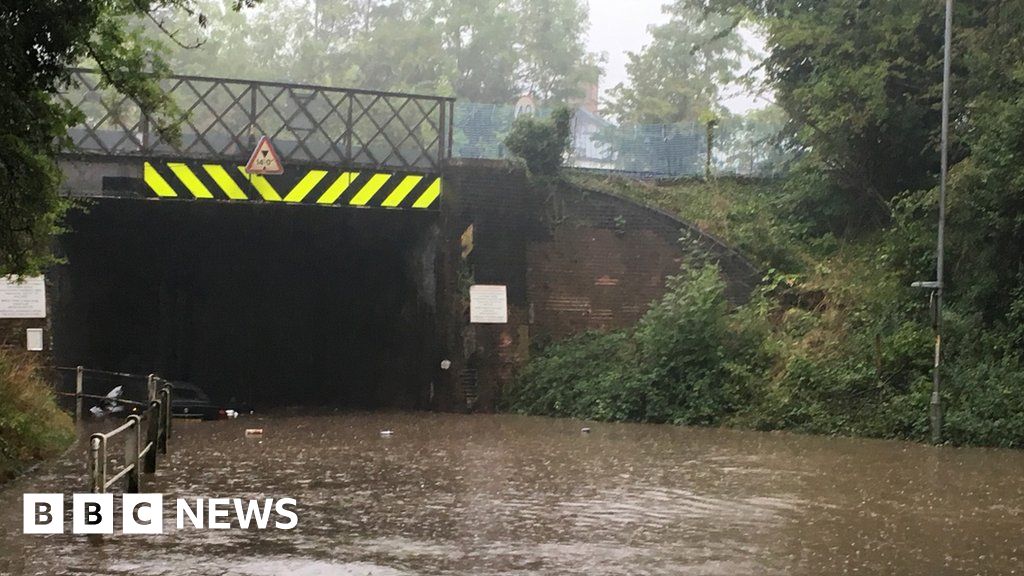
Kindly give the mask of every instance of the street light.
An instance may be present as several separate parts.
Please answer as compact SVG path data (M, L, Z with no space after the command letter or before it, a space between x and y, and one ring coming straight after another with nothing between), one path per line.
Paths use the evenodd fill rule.
M931 291L930 304L935 341L933 371L933 387L930 404L931 441L936 444L942 441L941 373L942 339L941 335L942 321L941 317L944 283L944 244L946 197L948 169L949 106L951 78L951 47L953 0L945 0L945 19L943 81L941 124L941 169L939 199L939 214L936 259L936 281L913 282L912 287L927 289Z

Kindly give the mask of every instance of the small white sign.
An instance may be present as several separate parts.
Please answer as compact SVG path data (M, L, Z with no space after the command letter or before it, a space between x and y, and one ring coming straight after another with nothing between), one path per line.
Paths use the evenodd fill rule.
M30 328L26 330L27 351L42 351L44 347L43 340L43 330L40 328Z
M15 277L10 276L0 278L0 318L46 318L45 288L43 276L24 278L20 284Z
M472 285L470 289L470 323L503 324L508 322L506 285Z

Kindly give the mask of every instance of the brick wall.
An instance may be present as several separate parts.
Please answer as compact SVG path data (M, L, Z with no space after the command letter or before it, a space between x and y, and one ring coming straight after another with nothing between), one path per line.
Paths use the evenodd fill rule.
M511 383L519 366L527 360L531 341L550 341L588 330L607 330L633 325L663 292L667 277L677 273L685 260L716 261L721 268L730 301L738 303L746 300L760 275L750 263L728 246L670 215L615 196L567 185L532 187L523 173L502 162L461 161L449 169L442 204L443 245L439 268L439 317L446 319L439 328L452 369L441 376L442 388L434 405L446 409L494 410L503 388ZM508 285L510 323L503 325L469 325L466 289L470 283ZM473 249L463 259L461 238L468 225L473 225ZM466 386L475 379L476 387Z
M48 325L46 319L12 319L4 318L0 320L0 347L14 349L24 351L27 345L26 336L26 330L30 328L38 328L43 329L43 344L45 353L51 349Z
M759 276L751 264L728 246L670 215L613 195L567 186L546 198L543 211L546 225L545 234L533 239L528 248L528 297L532 308L535 327L556 338L591 330L607 330L633 325L656 299L663 295L668 276L677 274L683 261L712 261L718 263L726 283L726 297L736 305L747 299Z
M528 330L527 247L536 227L534 196L523 173L503 162L491 161L456 162L446 175L442 199L441 227L443 236L438 268L439 286L438 316L441 320L438 329L443 343L444 357L453 362L451 369L440 374L434 407L449 410L493 410L500 397L501 386L512 379L514 370L527 356L523 346L529 342ZM470 284L498 284L507 286L510 323L502 325L474 325L469 323L468 288ZM470 224L473 228L472 249L463 257L462 238Z

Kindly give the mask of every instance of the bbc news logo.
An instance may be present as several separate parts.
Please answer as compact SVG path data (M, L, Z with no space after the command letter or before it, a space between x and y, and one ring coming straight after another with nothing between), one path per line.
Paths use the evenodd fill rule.
M243 500L239 498L197 498L191 500L180 498L174 502L177 529L193 528L206 529L256 528L262 530L269 528L287 530L294 529L298 524L298 516L295 511L296 500L292 498L253 500ZM114 534L116 509L113 494L80 493L72 495L71 534ZM164 532L164 498L162 494L122 494L121 499L120 529L123 534L160 534ZM57 493L24 493L23 508L23 533L28 534L61 534L65 532L64 495Z

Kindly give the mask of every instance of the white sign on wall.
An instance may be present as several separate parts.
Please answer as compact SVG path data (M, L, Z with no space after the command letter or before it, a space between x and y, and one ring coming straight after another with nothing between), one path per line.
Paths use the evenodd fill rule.
M26 336L27 350L32 351L41 351L44 349L43 334L43 330L40 328L30 328L26 330Z
M46 318L45 288L43 276L26 278L19 284L14 276L0 278L0 318Z
M479 323L503 324L508 322L506 285L472 285L470 289L470 323Z

